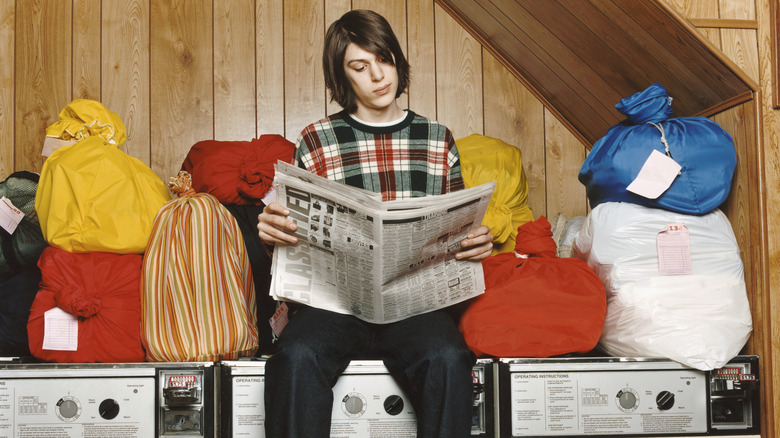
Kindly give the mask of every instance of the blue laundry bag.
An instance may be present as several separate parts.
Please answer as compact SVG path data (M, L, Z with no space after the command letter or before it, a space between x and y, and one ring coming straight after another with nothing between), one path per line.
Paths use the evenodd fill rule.
M628 118L608 130L607 134L596 142L581 167L578 178L586 187L586 193L592 209L603 202L626 202L690 214L704 214L720 206L728 196L736 163L736 152L732 137L719 124L705 117L672 117L671 99L666 90L660 83L655 83L643 91L621 100L615 107ZM669 156L681 166L681 170L668 189L655 199L650 199L628 191L626 187L636 178L645 162L654 149ZM667 141L668 151L664 143L662 137Z

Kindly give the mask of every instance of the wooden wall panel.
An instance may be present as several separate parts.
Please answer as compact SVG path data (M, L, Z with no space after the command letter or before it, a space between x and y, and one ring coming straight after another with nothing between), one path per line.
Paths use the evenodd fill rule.
M452 131L456 139L472 133L483 133L482 80L482 46L443 10L437 6L435 11L437 51L436 61L437 81L437 119Z
M436 56L432 56L436 51L434 9L433 2L426 0L407 0L407 47L406 54L411 70L410 86L408 91L409 99L409 108L417 113L432 119L437 119L437 112L436 103L437 99L436 90L437 77L436 64Z
M40 171L43 163L41 152L46 127L57 120L60 110L70 102L72 94L72 34L71 21L63 18L72 16L72 2L54 1L18 0L16 4L15 77L15 159L15 169Z
M1 2L0 7L0 54L4 60L0 65L0 132L6 133L0 137L0 182L16 170L14 159L15 154L14 119L15 112L14 93L14 77L15 53L14 49L15 33L15 2Z
M285 73L285 104L285 135L290 141L295 141L302 129L310 123L323 117L326 107L326 93L321 66L321 59L325 28L324 19L324 5L322 0L301 0L294 2L286 2L284 9L285 55L284 59Z
M568 217L585 215L587 211L587 203L584 186L577 179L579 170L585 158L587 149L583 147L580 141L554 116L545 110L545 130L546 154L545 158L546 190L546 208L549 220L552 220L557 213L561 213Z
M214 25L214 138L220 140L249 140L256 137L256 121L257 116L255 94L255 39L254 4L245 0L222 0L213 2Z
M212 2L208 0L187 0L188 1L153 2L151 12L151 138L152 142L151 167L165 181L177 173L190 147L197 141L214 138L213 106Z
M151 145L150 60L150 3L143 0L103 0L102 39L102 103L110 110L117 113L122 120L127 132L127 141L119 148L151 166Z
M484 135L501 139L521 150L523 165L529 187L528 204L537 219L541 215L548 216L546 197L545 141L544 106L492 55L486 52L483 57L484 101Z
M284 109L285 93L284 52L285 47L284 26L280 25L284 21L283 2L276 0L256 0L255 13L255 23L256 45L255 49L256 69L256 102L257 114L256 131L258 135L269 134L276 134L285 135L285 113Z
M72 99L80 98L100 100L101 96L101 4L100 0L74 0L73 5L73 73L72 82L73 94Z

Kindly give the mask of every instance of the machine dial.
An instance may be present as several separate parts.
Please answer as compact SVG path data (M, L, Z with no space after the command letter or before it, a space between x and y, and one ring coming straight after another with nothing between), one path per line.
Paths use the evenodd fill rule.
M404 403L402 397L398 395L391 395L385 399L384 404L384 408L387 413L394 416L399 414L403 411Z
M73 421L79 417L81 413L81 406L79 401L75 398L71 396L65 396L58 400L55 411L56 415L62 420L68 422Z
M656 397L656 404L659 410L667 410L671 409L674 405L675 401L675 396L669 391L661 391Z
M366 410L366 400L362 394L353 392L348 394L342 398L342 409L347 416L352 417L358 417L364 414Z
M636 410L639 404L639 399L638 395L634 389L630 388L625 388L617 392L616 401L618 408L625 412L631 412Z
M98 407L100 416L105 419L108 420L114 419L119 413L119 404L113 399L108 398L102 401Z

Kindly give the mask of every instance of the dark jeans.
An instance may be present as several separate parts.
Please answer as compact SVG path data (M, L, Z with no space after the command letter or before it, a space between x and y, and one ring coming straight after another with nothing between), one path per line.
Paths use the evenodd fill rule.
M266 436L270 438L298 437L303 438L329 437L333 397L332 388L352 359L381 358L410 400L417 416L419 438L454 438L470 436L473 396L471 373L476 358L466 346L451 315L442 310L428 313L390 324L370 324L354 317L303 306L290 320L280 337L276 351L266 363L265 384Z

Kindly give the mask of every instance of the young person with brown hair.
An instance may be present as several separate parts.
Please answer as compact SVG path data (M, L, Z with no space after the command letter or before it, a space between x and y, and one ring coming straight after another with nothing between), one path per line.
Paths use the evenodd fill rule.
M312 438L329 436L334 384L352 359L380 358L410 399L417 417L419 438L454 438L470 436L473 396L471 373L475 358L464 342L453 317L445 310L434 311L389 324L371 324L352 316L301 306L290 318L279 338L276 351L266 363L265 380L266 435L270 438L295 437ZM295 164L316 174L353 186L381 193L384 200L442 194L464 188L457 149L451 132L445 126L400 107L396 99L408 88L409 66L391 27L381 15L368 10L354 10L345 14L330 26L326 35L323 62L326 85L332 96L345 110L307 126L301 134L294 158ZM270 203L259 217L259 237L268 245L295 245L297 224L286 217L290 212L278 203ZM493 237L487 226L479 226L469 234L455 258L479 262L491 254Z

